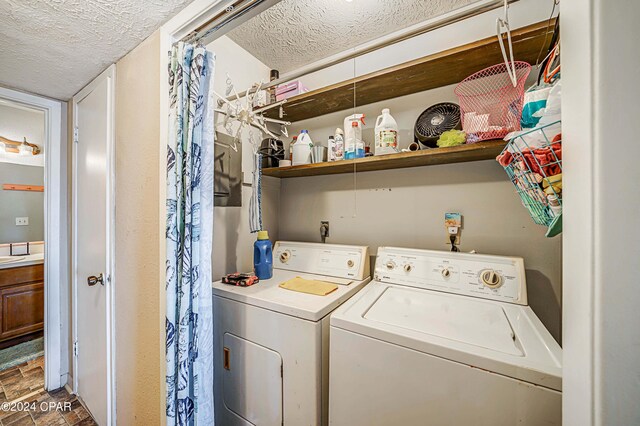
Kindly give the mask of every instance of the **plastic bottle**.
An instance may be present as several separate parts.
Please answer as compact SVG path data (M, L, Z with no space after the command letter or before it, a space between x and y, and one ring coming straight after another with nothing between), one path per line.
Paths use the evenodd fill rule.
M345 147L344 140L344 132L339 128L336 129L334 140L335 138L335 152L336 158L335 156L335 161L339 161L344 159L344 151Z
M293 153L292 164L293 166L307 164L311 164L311 151L313 147L313 142L310 137L307 130L302 130L298 137L296 142L293 147Z
M327 144L327 159L329 162L336 161L336 146L335 139L333 135L330 135Z
M344 159L349 159L362 158L365 156L364 145L362 138L362 129L358 120L351 123L351 129L346 138L345 143L345 150Z
M365 114L353 114L353 115L346 117L344 121L345 131L345 136L344 138L345 142L344 159L348 159L361 158L365 156L365 149L362 137L362 128L365 124Z
M562 206L560 203L559 198L555 195L552 194L547 196L549 206L551 213L552 216L555 217L559 216L562 212Z
M273 274L272 245L268 237L268 231L259 231L256 242L254 244L254 271L257 277L261 280L266 280L271 278Z
M276 95L276 91L277 87L275 86L270 87L272 88L267 89L269 94L269 104L272 104L277 102ZM273 68L270 72L270 82L278 79L279 77L279 71L277 70L273 70Z
M398 136L398 127L397 123L390 113L390 109L382 109L382 115L377 117L375 129L375 136L374 155L384 155L398 152L399 139Z
M361 128L365 126L367 124L364 122L365 116L366 118L365 114L353 114L344 119L344 134L345 132L344 138L346 141L349 137L349 133L351 132L351 124L355 121L359 122Z
M356 138L356 153L355 157L358 158L364 158L365 156L365 144L362 137L362 128L359 123L356 122L357 126L353 127L357 127L356 134L355 132Z
M293 147L297 140L297 136L293 136L292 140L289 145L289 159L292 163L293 159Z

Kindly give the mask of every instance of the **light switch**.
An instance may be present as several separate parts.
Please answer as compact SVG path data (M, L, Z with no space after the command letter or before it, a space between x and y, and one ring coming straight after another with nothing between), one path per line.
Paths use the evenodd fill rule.
M16 225L17 226L25 226L29 225L29 217L18 217L15 219Z

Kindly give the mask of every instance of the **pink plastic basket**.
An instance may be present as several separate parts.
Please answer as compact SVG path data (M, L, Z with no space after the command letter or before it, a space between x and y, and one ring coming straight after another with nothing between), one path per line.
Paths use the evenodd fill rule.
M493 66L480 71L466 78L456 87L455 92L459 100L463 130L467 133L467 143L471 143L484 140L502 138L512 131L519 130L522 111L525 82L531 70L531 65L525 62L518 61L514 62L517 82L516 88L512 83L504 63Z

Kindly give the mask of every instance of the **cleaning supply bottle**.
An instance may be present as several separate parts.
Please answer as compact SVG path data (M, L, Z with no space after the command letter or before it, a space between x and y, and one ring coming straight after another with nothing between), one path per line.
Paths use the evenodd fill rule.
M389 154L398 152L399 139L398 138L398 127L397 123L390 113L390 109L382 109L382 115L378 116L375 128L375 135L374 156Z
M293 154L292 165L294 166L298 165L311 164L311 152L314 145L312 140L308 133L308 130L302 130L298 137L296 142L293 147Z
M362 139L362 128L365 124L365 114L353 114L353 115L346 117L344 121L345 135L345 150L344 159L363 158L365 153L364 148L364 143Z
M297 140L297 136L293 136L292 140L289 145L289 159L292 163L293 159L293 147Z
M333 135L330 135L327 144L327 160L330 162L336 161L336 146L335 139Z
M273 274L272 245L268 237L268 231L258 231L257 241L254 244L254 270L257 277L261 280L266 280L271 278Z
M361 123L362 128L366 125L365 120L366 115L364 114L352 114L344 119L344 123L345 141L349 136L350 130L352 127L352 122L357 122Z
M344 141L344 133L341 128L337 128L335 134L334 138L335 140L335 161L339 161L344 159L344 150L345 146Z
M345 150L344 159L351 159L362 158L365 156L364 143L362 140L362 129L359 121L353 121L351 124L351 128L347 135L345 142Z

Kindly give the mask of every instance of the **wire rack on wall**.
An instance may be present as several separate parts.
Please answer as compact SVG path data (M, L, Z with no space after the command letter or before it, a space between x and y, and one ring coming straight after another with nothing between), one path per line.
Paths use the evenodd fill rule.
M562 210L562 147L560 122L558 121L519 134L511 139L497 159L504 168L519 196L523 205L528 211L535 223L549 227L560 217Z

